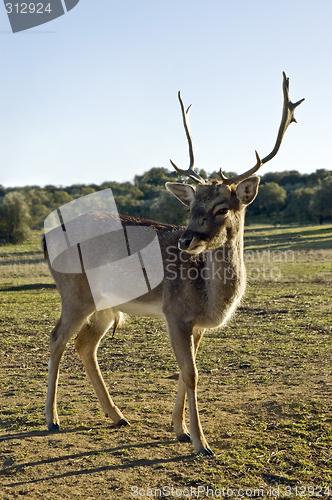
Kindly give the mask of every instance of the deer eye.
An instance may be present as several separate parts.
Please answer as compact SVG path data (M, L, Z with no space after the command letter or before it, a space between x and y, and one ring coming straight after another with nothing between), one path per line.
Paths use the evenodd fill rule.
M223 209L219 209L215 214L216 215L214 216L223 215L227 214L228 210L227 208L221 208Z

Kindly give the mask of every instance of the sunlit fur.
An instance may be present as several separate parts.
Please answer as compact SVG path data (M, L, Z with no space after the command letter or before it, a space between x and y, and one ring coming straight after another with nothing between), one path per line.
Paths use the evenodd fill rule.
M206 328L214 328L225 323L239 303L244 292L246 277L243 256L243 235L245 208L256 197L259 177L252 177L236 185L227 186L217 181L196 188L176 183L167 183L167 188L190 208L188 228L183 228L130 217L122 217L122 224L153 227L157 233L162 253L165 275L163 281L148 293L132 301L116 307L97 311L92 296L86 275L59 273L52 269L44 239L45 256L61 297L62 307L61 316L50 337L50 354L48 392L45 410L47 425L50 430L59 430L56 398L60 361L68 340L75 336L75 347L81 358L106 416L110 417L116 425L127 425L127 421L112 400L100 372L96 355L100 341L109 328L118 326L123 313L162 318L166 321L170 341L180 369L178 389L172 417L175 434L182 441L191 440L197 453L212 454L201 427L197 406L197 386L198 374L195 361L196 353L201 339ZM110 215L98 212L91 212L84 215L84 224L94 224L95 220L110 217ZM190 418L190 435L184 419L184 405L187 394ZM81 224L77 219L73 224Z

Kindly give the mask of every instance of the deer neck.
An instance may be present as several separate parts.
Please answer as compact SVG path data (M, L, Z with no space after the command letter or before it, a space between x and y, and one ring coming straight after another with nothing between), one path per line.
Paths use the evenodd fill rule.
M234 267L234 269L242 268L244 261L243 255L244 239L244 213L240 213L226 229L226 236L219 247L211 252L211 262L215 263L215 264L221 261L226 267L229 266Z
M231 230L227 230L228 236L225 242L218 248L210 252L206 262L207 272L211 278L205 282L205 290L208 307L207 322L210 327L223 325L234 311L238 305L245 290L246 276L243 253L243 243L244 221L241 217L236 227L232 226Z

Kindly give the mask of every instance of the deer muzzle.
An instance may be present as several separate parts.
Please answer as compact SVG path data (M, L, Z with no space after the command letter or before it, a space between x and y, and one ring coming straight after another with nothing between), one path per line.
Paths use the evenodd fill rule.
M185 238L181 237L178 242L178 248L181 250L187 251L189 248L192 242L193 238Z
M180 238L178 242L178 248L183 251L185 251L191 254L197 254L205 250L206 244L202 235L190 230L186 230Z

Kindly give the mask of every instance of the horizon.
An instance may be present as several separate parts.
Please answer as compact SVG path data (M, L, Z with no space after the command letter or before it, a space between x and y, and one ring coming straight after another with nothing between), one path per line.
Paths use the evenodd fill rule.
M87 183L83 183L61 184L47 184L43 185L33 184L29 184L13 186L6 186L0 183L0 187L6 189L14 189L33 188L37 187L41 189L45 189L47 187L54 187L58 189L63 188L68 188L74 185L84 186L88 186L95 185L99 187L105 183L112 183L112 182L120 184L130 183L134 186L134 178L131 180L119 181L108 179L110 180L105 180L98 184L94 182ZM322 170L326 170L332 174L332 170L321 168L312 172L308 172L302 173L294 169L290 170L273 171L269 171L263 174L261 173L253 174L258 176L261 178L267 175L284 174L282 173L288 174L297 173L303 176L309 176L314 174ZM137 175L141 176L148 172L152 169L157 168L166 168L171 175L172 169L167 169L167 167L151 167L151 168L142 173ZM211 172L206 172L208 177L209 176L217 171ZM230 172L222 172L227 176ZM233 174L237 174L236 172L232 172Z

